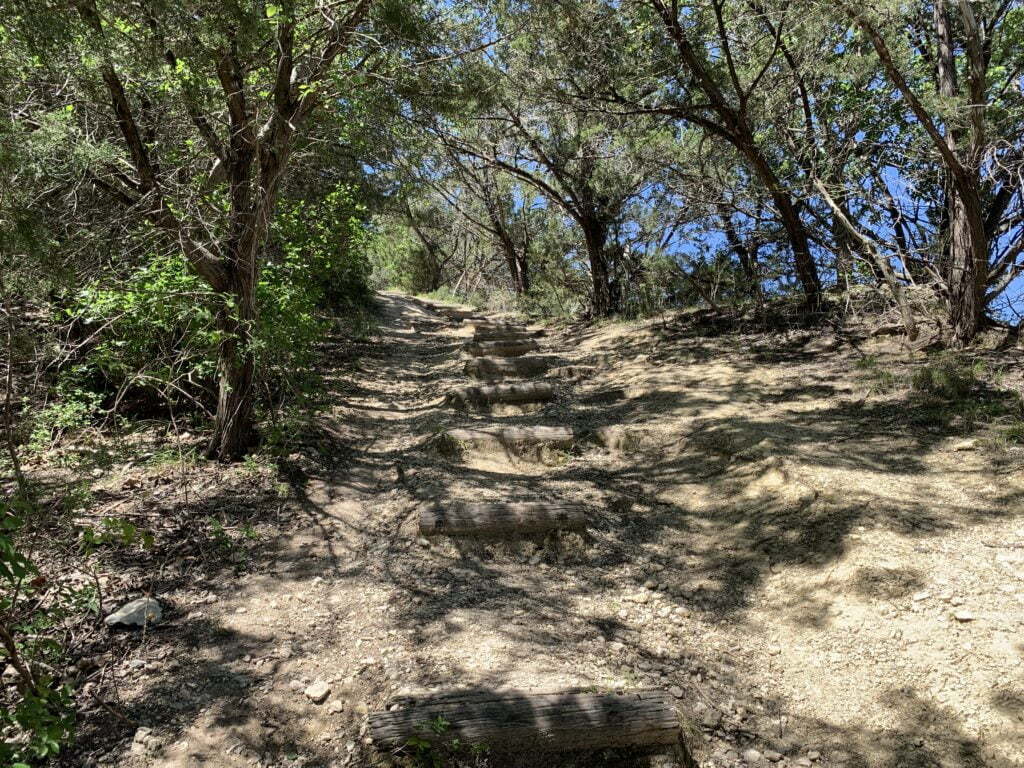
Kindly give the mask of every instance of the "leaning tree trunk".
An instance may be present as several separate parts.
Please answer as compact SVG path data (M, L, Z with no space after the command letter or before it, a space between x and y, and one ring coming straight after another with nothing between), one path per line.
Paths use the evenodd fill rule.
M207 456L229 462L242 457L254 443L256 437L253 422L255 394L255 363L251 347L256 314L255 296L249 281L240 281L233 295L235 307L229 307L226 298L217 315L216 324L222 338L218 351L218 399L213 434L207 450Z
M757 146L752 135L742 134L736 143L748 160L757 175L766 186L775 208L779 215L793 251L797 277L805 296L805 305L808 311L817 312L821 308L822 288L816 264L810 250L809 239L806 228L801 220L797 205L786 190Z

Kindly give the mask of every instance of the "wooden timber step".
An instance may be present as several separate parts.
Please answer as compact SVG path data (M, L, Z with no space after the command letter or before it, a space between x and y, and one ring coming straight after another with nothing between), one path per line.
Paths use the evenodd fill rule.
M587 518L584 508L574 505L521 502L523 503L455 502L424 509L420 516L420 533L425 536L502 536L536 534L559 529L581 531L586 528Z
M551 693L459 691L405 699L392 711L372 712L368 721L369 733L377 750L388 751L405 748L414 737L442 746L456 739L463 745L481 745L496 753L564 752L621 748L638 748L647 751L667 751L681 747L679 718L673 697L665 690L641 689L611 694L575 692L555 692ZM444 730L431 728L431 723L448 722Z
M517 340L515 341L492 341L470 342L466 344L465 349L470 355L478 357L492 356L501 357L516 357L529 352L537 351L539 348L536 342L532 340Z
M523 356L508 358L477 357L467 361L464 368L465 375L482 380L497 380L516 377L525 378L543 375L550 367L552 359L542 356Z
M444 316L452 320L463 321L469 319L477 319L479 316L477 310L459 307L447 306L435 306L435 311Z
M524 323L519 321L492 320L487 318L478 320L468 321L468 323L474 332L486 331L511 330L522 330L526 327Z
M576 435L573 429L568 427L533 426L531 427L491 427L452 429L442 434L439 445L442 452L458 455L466 450L478 452L511 455L526 459L541 461L550 456L552 452L571 449L576 440Z
M445 400L448 405L458 408L474 408L485 407L497 404L521 404L550 402L555 396L555 387L549 382L522 382L492 385L463 387L449 393Z
M543 335L543 330L534 331L526 329L520 329L516 330L476 331L473 336L473 342L504 341L524 341L536 338Z

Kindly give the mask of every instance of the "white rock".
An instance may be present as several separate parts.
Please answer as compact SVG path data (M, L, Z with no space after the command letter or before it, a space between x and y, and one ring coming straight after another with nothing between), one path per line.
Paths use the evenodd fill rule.
M314 703L321 704L325 701L330 694L330 688L328 684L321 680L316 680L304 690L304 694Z
M162 608L157 600L148 597L137 599L125 604L119 609L105 618L104 623L108 626L143 627L148 624L153 625L158 624L162 618Z
M963 623L972 621L976 618L970 611L962 610L958 611L954 614L954 618L959 622L963 622Z
M161 751L162 747L162 743L158 737L154 734L151 728L145 727L139 727L136 731L134 735L130 750L132 754L145 756L155 754Z

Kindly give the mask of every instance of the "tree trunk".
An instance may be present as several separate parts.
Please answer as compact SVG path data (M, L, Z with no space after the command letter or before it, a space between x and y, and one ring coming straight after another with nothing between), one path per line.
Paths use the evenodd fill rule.
M984 315L988 265L987 243L984 230L984 223L980 201L976 194L965 200L963 195L954 193L950 198L950 227L948 291L949 313L948 317L951 329L951 340L954 345L962 347L972 342L981 327Z
M255 364L250 347L256 314L255 297L247 285L234 293L235 307L223 306L218 313L216 324L222 336L218 352L218 400L213 433L207 452L208 458L224 461L236 460L245 454L255 441L253 418L255 394Z
M821 307L821 283L816 264L810 250L809 239L795 202L784 188L769 164L756 145L752 135L744 133L745 127L740 125L737 146L747 158L756 174L766 186L786 232L793 251L797 277L805 296L805 306L809 312L818 312Z
M591 272L593 289L593 306L595 317L607 317L616 313L619 309L616 295L612 288L606 251L607 229L600 222L590 221L583 226L584 238Z

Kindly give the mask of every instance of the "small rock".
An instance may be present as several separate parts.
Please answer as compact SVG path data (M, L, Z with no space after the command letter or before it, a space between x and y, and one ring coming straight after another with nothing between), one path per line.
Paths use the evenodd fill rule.
M339 699L335 699L328 704L327 711L332 714L339 714L343 712L345 708L345 704L344 700Z
M429 548L430 544L429 540L424 537L419 537L416 541L418 545L425 548Z
M762 758L762 754L756 749L751 748L744 751L742 755L743 760L749 765L754 765L759 764Z
M158 737L154 734L151 728L145 727L139 727L135 732L130 750L132 754L141 756L150 755L160 752L162 748L162 744Z
M107 626L140 627L158 624L162 618L162 608L157 600L148 597L137 599L125 604L119 609L105 618L104 622Z
M970 451L975 450L978 446L978 441L975 439L968 439L959 441L951 446L952 451Z
M653 579L649 579L645 581L643 586L647 589L655 589L657 586L657 581Z
M795 765L801 768L810 768L813 764L809 758L805 757L801 757L795 761Z
M683 692L681 688L677 686L672 686L669 689L669 694L678 699L683 697Z
M955 612L954 617L958 622L964 623L973 621L975 617L970 611L962 610Z
M808 760L809 759L812 761L816 761L820 759L821 753L815 750L812 750L807 753Z
M778 762L783 759L783 755L776 751L769 749L762 754L766 759L772 762Z
M709 729L717 728L723 717L721 712L714 708L709 708L702 717L701 722L702 726Z
M307 685L301 680L296 679L289 682L289 688L294 691L298 691L303 689Z
M305 696L316 704L321 704L326 700L330 693L330 688L328 684L321 680L316 680L304 690Z
M91 471L91 476L95 479L101 478L104 474L103 470L99 468L96 468Z
M916 592L912 597L912 602L919 602L928 599L931 595L931 593L927 591Z
M773 645L768 647L768 653L773 656L781 654L782 649L779 645Z

